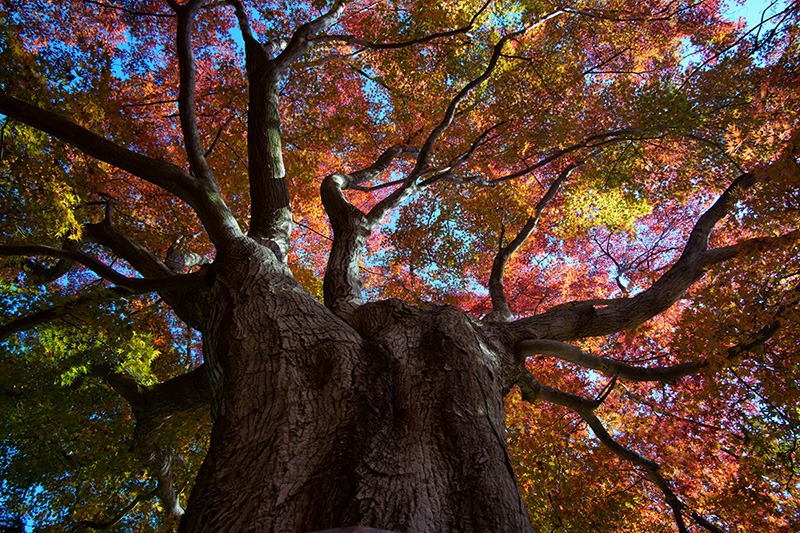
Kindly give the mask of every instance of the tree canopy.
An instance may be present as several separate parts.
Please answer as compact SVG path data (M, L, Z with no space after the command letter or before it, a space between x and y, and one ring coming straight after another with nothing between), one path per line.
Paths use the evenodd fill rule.
M0 422L0 506L40 530L111 529L168 531L176 527L204 457L218 406L208 358L205 305L193 296L210 283L221 258L242 255L245 236L268 250L276 269L349 324L366 303L396 298L421 310L451 305L512 343L518 358L506 381L506 437L517 481L535 531L790 531L800 523L798 447L800 436L800 244L799 13L796 3L772 2L749 24L721 1L613 0L322 1L188 0L3 0L0 15Z

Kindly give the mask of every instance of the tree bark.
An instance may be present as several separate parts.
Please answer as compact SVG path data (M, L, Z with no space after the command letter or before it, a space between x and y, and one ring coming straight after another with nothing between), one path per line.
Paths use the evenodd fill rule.
M186 532L315 531L357 524L383 530L412 532L533 531L518 490L506 446L502 398L515 377L504 375L510 353L487 326L448 306L419 310L396 300L363 305L347 323L312 298L290 278L274 272L268 251L258 246L247 253L228 254L215 262L206 328L207 362L217 383L217 413L210 448L191 495L180 530Z

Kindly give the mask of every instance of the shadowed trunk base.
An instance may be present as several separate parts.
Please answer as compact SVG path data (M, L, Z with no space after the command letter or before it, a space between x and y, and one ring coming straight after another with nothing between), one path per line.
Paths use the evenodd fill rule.
M501 371L501 348L481 331L482 326L454 308L438 307L423 311L393 300L362 306L348 325L286 279L270 279L257 265L241 275L218 277L207 332L207 357L222 383L210 448L193 489L180 532L313 532L355 524L395 532L532 532L506 449Z

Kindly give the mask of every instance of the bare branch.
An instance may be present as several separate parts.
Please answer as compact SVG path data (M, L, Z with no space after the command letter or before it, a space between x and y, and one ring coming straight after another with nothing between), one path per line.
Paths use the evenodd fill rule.
M228 125L233 120L234 116L230 116L218 129L216 134L213 140L203 155L207 159L211 154L219 141L221 137L223 132Z
M334 237L326 268L323 284L324 301L327 307L343 318L349 317L363 302L359 277L361 258L364 254L366 240L371 232L372 226L363 212L351 204L344 196L342 190L353 178L347 175L333 174L326 177L321 184L320 191L322 202L332 226Z
M267 51L263 49L261 45L253 35L248 16L241 1L239 0L225 0L228 4L234 7L237 19L244 42L245 42L246 52L249 55L256 53L256 50L263 50L266 55Z
M479 176L456 177L456 170L470 160L480 147L499 136L499 134L493 135L489 135L495 130L508 123L506 122L501 122L487 128L472 142L467 150L454 156L443 168L429 168L425 170L425 174L433 174L421 182L419 187L424 188L434 184L440 181L445 181L462 184L471 183L475 183L488 186L494 186L491 182Z
M360 184L375 178L388 169L391 164L398 156L416 152L416 150L397 143L386 150L368 167L349 174L331 174L324 179L320 189L321 198L332 227L334 235L332 247L328 259L323 285L325 305L343 318L349 317L363 302L359 277L361 259L365 251L366 240L379 221L354 206L345 197L342 190L357 188Z
M84 228L84 233L88 239L108 249L131 265L135 269L145 278L163 278L173 276L174 272L155 256L135 241L122 233L112 224L105 221L97 224L87 224Z
M30 260L24 261L24 268L30 272L29 278L33 283L40 284L44 284L53 282L69 272L74 265L74 261L66 259L61 259L54 265L49 267L45 266L38 262ZM80 241L75 240L69 236L63 240L62 249L67 250L77 250L80 245Z
M347 189L351 189L363 183L375 178L387 170L390 165L398 156L406 154L412 154L416 155L417 151L416 149L400 144L396 144L383 152L372 165L363 169L353 172L348 175L348 183L342 188Z

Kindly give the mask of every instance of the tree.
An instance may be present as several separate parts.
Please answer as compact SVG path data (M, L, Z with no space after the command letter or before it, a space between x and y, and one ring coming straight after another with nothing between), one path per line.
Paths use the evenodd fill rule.
M3 197L2 360L4 504L16 513L46 508L35 518L53 530L114 527L216 531L312 531L358 524L395 531L755 531L787 531L797 519L798 331L798 12L796 5L771 5L753 28L727 19L719 2L351 2L260 2L240 0L4 0L0 96Z

